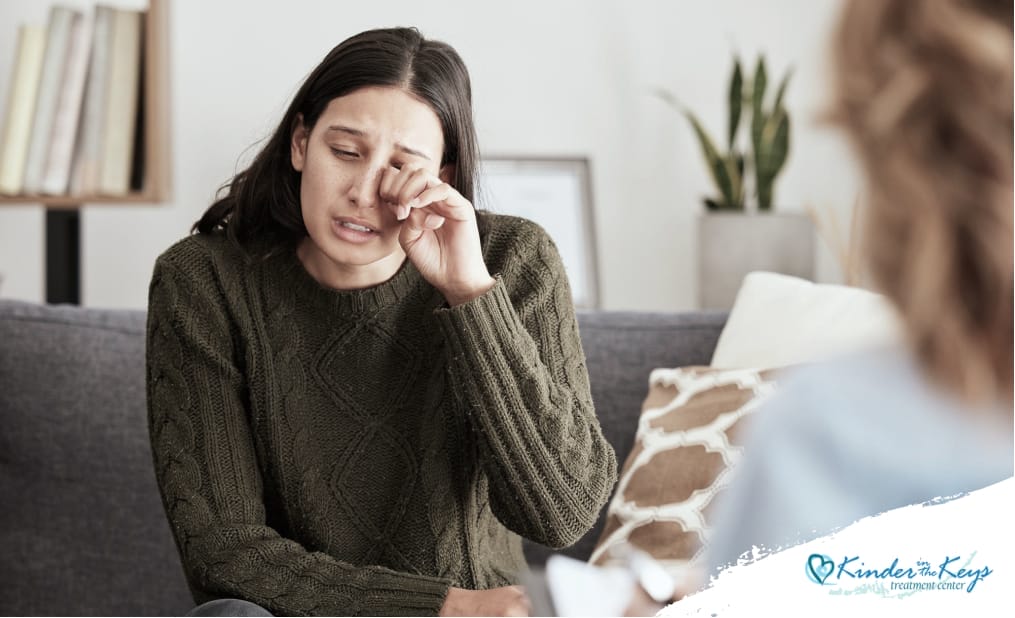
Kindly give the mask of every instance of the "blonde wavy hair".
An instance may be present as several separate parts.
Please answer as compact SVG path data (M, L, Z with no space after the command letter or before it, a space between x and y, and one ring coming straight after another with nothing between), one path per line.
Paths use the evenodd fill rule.
M965 399L975 401L1012 397L1013 345L1013 12L1011 0L851 0L844 9L832 53L836 71L832 118L851 138L867 180L867 200L861 216L863 254L871 280L900 309L912 349L931 378Z

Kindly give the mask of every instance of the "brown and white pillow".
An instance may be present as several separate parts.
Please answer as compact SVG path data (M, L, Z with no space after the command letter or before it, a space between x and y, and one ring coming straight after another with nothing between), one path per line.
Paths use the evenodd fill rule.
M651 373L649 393L643 404L634 446L622 469L616 493L609 506L607 522L590 560L594 565L610 564L611 550L627 543L651 554L678 579L682 579L689 565L701 552L708 537L710 508L717 494L730 483L734 467L742 455L742 422L776 389L775 370L722 370L706 367L689 367L677 369L657 369Z

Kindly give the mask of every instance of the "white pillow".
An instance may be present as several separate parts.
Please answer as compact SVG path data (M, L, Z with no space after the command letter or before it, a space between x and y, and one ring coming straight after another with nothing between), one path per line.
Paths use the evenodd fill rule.
M711 363L712 367L727 369L754 368L776 368L800 363L816 361L866 348L901 341L900 321L895 310L883 296L866 290L839 285L817 284L799 278L767 272L753 272L746 276L719 339Z

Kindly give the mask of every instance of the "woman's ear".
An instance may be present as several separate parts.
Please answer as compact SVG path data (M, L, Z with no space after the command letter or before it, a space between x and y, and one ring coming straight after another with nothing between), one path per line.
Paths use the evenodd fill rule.
M302 114L298 114L294 122L291 137L291 162L294 169L299 172L302 172L305 163L309 132L304 125Z
M439 171L438 178L443 182L447 184L453 184L453 180L455 179L456 168L454 164L445 164Z

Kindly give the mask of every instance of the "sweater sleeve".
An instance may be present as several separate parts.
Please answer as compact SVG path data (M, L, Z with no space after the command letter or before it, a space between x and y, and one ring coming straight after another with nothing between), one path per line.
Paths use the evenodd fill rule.
M283 537L267 523L262 486L245 398L246 384L238 338L220 287L214 278L177 267L163 257L157 262L150 287L147 338L147 391L149 427L157 479L165 508L196 602L227 597L250 600L278 615L436 615L444 602L450 581L374 567L357 567Z
M449 348L449 371L452 385L481 446L480 457L490 483L490 506L504 526L527 538L557 548L571 545L593 526L616 481L616 457L603 435L594 411L571 293L560 257L550 238L537 226L529 224L520 231L494 287L484 295L456 307L436 311Z

